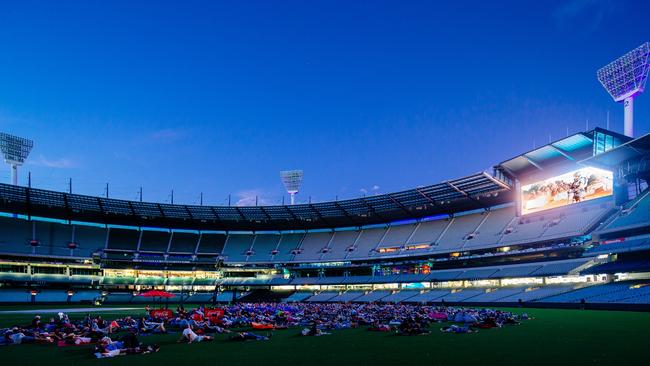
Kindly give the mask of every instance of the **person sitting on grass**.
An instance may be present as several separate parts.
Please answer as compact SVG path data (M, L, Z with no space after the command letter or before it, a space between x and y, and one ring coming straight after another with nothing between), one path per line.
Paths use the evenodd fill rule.
M180 338L178 341L180 343L185 342L189 344L207 341L212 341L213 339L212 337L203 335L198 335L192 330L191 325L188 324L186 328L184 329Z
M409 318L404 319L398 328L398 332L403 335L425 335L431 333L423 328L421 323L418 322L414 319L409 317Z

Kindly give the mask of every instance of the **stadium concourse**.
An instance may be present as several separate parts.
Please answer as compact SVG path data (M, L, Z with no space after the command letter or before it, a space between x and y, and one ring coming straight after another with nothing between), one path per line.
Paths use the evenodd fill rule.
M138 294L153 289L171 292L172 296L157 303L216 304L242 302L369 303L477 305L513 305L531 307L574 307L648 309L650 305L650 192L647 185L648 171L644 162L650 152L650 135L634 139L598 128L558 140L495 165L494 170L411 190L350 200L309 204L243 207L193 206L126 201L0 184L0 282L0 304L145 304L153 301Z

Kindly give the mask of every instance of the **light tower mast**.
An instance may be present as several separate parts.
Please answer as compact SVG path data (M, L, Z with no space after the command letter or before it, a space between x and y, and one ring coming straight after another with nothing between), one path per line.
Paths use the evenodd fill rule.
M11 166L11 182L14 186L18 184L18 167L24 163L33 147L33 141L31 140L4 133L0 133L0 149L4 157L5 162Z
M300 187L302 183L304 174L302 170L290 170L286 171L280 171L280 177L282 182L287 192L290 196L291 205L295 204L295 196L299 191Z
M623 102L624 108L624 133L626 136L633 137L633 110L634 98L644 90L650 67L649 59L650 51L650 42L645 42L644 44L629 52L597 71L597 77L603 86L616 102Z

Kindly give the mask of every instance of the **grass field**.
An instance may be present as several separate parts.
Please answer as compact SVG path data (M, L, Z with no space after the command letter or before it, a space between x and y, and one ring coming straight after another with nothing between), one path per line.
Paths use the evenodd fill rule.
M299 329L275 331L271 340L258 342L226 342L226 336L217 335L215 342L186 345L176 343L179 334L141 337L143 343L158 343L161 347L160 353L97 360L92 357L90 346L58 348L52 345L21 345L0 347L0 360L2 365L181 365L364 365L546 365L648 365L648 337L650 330L650 313L540 309L526 309L525 311L535 318L520 325L499 329L483 330L475 334L442 334L434 327L431 335L410 337L384 333L369 332L364 329L342 330L325 337L299 337ZM28 323L33 316L22 314L0 314L0 326ZM101 313L107 319L135 311L110 311ZM83 317L81 312L70 317Z

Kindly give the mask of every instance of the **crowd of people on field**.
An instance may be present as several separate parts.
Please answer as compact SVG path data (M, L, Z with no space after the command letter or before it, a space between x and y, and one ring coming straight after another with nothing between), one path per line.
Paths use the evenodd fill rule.
M528 318L527 314L516 315L510 312L493 309L477 309L457 307L393 304L289 303L237 303L221 307L217 317L203 306L188 310L180 305L175 312L167 311L170 317L155 317L153 312L140 316L128 316L107 321L100 315L89 315L73 320L62 312L44 322L37 314L29 324L0 329L1 334L0 345L11 345L27 343L52 343L62 347L67 346L93 345L93 354L99 358L133 354L144 354L158 351L160 347L155 344L144 345L139 338L151 334L179 333L178 342L193 343L212 341L217 333L227 333L226 339L233 341L266 341L271 338L272 330L298 328L302 336L321 336L331 334L334 330L363 327L376 332L392 332L406 336L428 334L434 323L441 323L440 331L450 333L472 333L481 329L498 328L508 325L515 325Z

